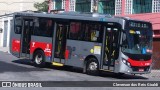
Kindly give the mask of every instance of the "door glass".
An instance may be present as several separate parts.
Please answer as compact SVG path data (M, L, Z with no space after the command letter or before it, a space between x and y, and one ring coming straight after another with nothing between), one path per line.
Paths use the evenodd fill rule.
M106 38L105 43L106 41L105 46L105 55L104 62L105 64L113 66L116 59L118 59L119 52L119 48L120 34L120 29L119 31L118 27L105 27L106 29L105 28L106 32Z
M67 24L57 23L56 34L55 48L55 54L54 54L56 58L60 58L64 59L64 57L66 46L66 42L68 29L69 29Z
M31 19L27 20L24 20L23 34L23 38L22 41L23 39L22 44L22 53L26 53L29 54L30 52L30 48L29 50L30 46L31 36L31 31L33 28L33 20L29 20Z

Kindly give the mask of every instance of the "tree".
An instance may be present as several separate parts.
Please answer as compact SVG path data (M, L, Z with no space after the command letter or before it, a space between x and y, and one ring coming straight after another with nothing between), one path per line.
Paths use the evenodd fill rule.
M41 3L38 2L34 3L34 6L37 10L38 8L38 12L39 11L47 12L48 10L48 2L45 1Z

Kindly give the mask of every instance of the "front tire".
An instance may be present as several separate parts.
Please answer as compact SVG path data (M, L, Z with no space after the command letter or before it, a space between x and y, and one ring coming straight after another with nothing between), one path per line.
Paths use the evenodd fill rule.
M86 68L86 73L90 75L99 75L99 71L98 68L99 70L99 65L97 60L95 58L91 58L87 61Z
M43 51L41 50L39 50L35 52L34 55L33 59L34 63L34 66L42 68L45 67L46 63L45 62L45 55Z

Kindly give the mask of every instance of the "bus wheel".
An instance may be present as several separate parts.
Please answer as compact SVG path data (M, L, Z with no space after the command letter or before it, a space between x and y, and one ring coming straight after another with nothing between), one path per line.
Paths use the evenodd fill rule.
M97 60L95 58L91 58L87 61L86 68L86 73L90 75L99 75L99 73L98 66L99 68Z
M34 55L34 59L33 57L34 63L34 65L37 67L41 67L41 68L45 67L45 56L43 51L41 50L39 50L35 52Z

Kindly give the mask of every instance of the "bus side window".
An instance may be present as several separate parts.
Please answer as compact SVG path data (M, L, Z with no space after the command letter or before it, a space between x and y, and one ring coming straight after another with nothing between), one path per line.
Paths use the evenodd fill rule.
M102 42L102 35L101 35L103 30L101 30L101 25L97 23L89 23L91 24L86 24L85 35L85 40L87 41L98 42Z
M15 17L15 30L14 30L16 34L21 34L22 30L22 22L21 17Z
M85 27L84 35L85 33L84 38L85 41L90 41L90 31L89 33L90 29L89 31L90 27L89 29L89 24L86 24Z
M98 24L93 24L91 28L91 41L99 42L100 40L100 25Z
M41 36L48 37L52 37L53 33L52 33L54 28L54 24L52 19L46 18L37 18L36 20L35 18L34 24L35 22L34 32L33 30L33 35Z
M82 23L76 22L72 22L71 21L70 26L69 39L79 40L77 39L79 39L79 35L81 24Z
M70 25L69 35L69 39L78 40L85 41L98 42L102 42L102 38L103 38L101 34L103 34L103 30L101 30L102 26L101 24L95 23L90 23L86 22L88 23L81 21L83 22L71 22Z

